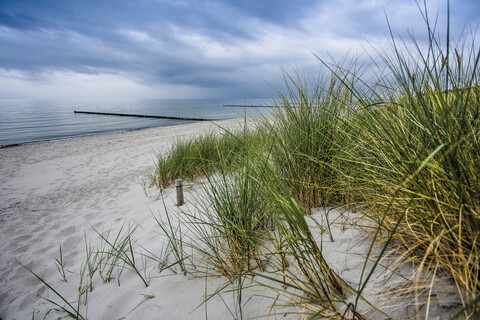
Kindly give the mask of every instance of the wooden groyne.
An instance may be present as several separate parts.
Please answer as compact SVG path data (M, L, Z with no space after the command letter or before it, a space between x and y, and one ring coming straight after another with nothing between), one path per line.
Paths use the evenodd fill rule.
M238 108L275 108L275 106L263 105L246 105L224 104L223 107Z
M131 114L117 113L96 112L86 111L80 111L74 110L74 113L84 114L105 115L114 116L135 117L147 118L166 119L174 120L195 121L206 121L221 120L219 119L195 118L193 117L178 117L172 116L150 115Z

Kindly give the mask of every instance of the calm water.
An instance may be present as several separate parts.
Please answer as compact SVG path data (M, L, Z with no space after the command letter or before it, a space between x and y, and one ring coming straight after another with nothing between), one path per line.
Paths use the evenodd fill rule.
M246 115L255 115L269 113L269 108L224 108L223 104L245 104L245 99L151 99L149 100L9 100L0 100L0 146L26 143L111 132L173 125L192 122L186 121L112 116L79 114L74 114L74 110L92 111L114 113L128 113L154 115L221 119L242 117ZM251 99L247 101L247 105L268 105L268 100L258 99Z

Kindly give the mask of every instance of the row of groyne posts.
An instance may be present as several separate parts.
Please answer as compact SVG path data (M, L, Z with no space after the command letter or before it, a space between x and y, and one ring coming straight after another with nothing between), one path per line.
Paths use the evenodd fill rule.
M95 112L89 111L79 111L75 110L74 113L77 114L83 114L104 115L114 116L133 117L147 118L166 119L175 120L196 121L212 121L213 119L204 118L186 117L169 116L155 115L132 114L120 113Z
M118 113L100 112L88 111L74 110L74 114L81 114L104 115L112 116L135 117L147 118L166 119L174 120L195 121L205 121L222 120L220 119L214 119L195 117L185 117L175 116L153 115L134 114L124 113ZM238 108L242 107L245 108L259 108L264 107L269 108L273 108L274 106L247 105L223 105L223 107L234 108Z

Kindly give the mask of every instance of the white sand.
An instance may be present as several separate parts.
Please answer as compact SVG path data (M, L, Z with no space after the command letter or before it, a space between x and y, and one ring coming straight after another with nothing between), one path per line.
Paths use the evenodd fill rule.
M41 319L48 308L36 294L41 285L16 260L28 266L56 287L63 285L54 264L61 243L67 269L77 272L85 256L84 229L91 238L98 238L90 226L99 230L112 228L117 231L124 221L132 219L142 224L143 228L158 231L151 218L151 213L160 210L163 205L145 196L142 179L154 168L155 153L166 151L175 139L194 136L203 131L215 128L211 123L199 123L192 125L183 125L90 137L78 138L0 149L0 318L5 319L30 319L34 308L41 311L35 318ZM170 277L153 281L150 287L145 288L140 281L125 272L124 281L119 289L116 284L97 285L89 299L89 314L94 319L120 318L125 315L144 297L140 294L154 293L157 297L135 309L137 319L156 319L158 311L167 318L176 314L179 318L198 318L205 310L188 314L200 304L204 287L204 280L195 282L184 276ZM155 241L156 233L139 231L139 242L147 244ZM226 121L218 124L232 126L236 121ZM137 316L153 309L152 316ZM193 299L190 292L199 293ZM52 294L44 292L51 299ZM77 278L67 273L72 279Z
M71 302L77 301L78 274L85 257L85 233L93 245L99 243L99 237L93 230L112 230L113 235L124 223L138 226L134 238L140 244L156 254L160 253L163 242L160 230L152 217L152 212L161 217L166 213L162 202L145 196L143 180L153 168L156 152L166 152L174 140L192 137L203 131L217 128L210 122L105 135L62 140L0 149L0 316L3 320L16 319L42 319L51 307L44 298L59 301L57 297L19 264L23 263L43 278ZM202 304L205 296L215 291L226 280L221 278L206 279L191 274L173 273L167 270L160 273L154 264L148 271L149 286L145 287L139 277L125 269L120 278L120 287L115 279L106 285L96 276L93 290L88 296L88 317L92 319L225 319L234 318L235 311L232 292L216 295L206 304ZM324 236L324 255L338 273L355 286L370 242L360 230L344 229L339 222L334 230L334 243ZM247 302L243 310L243 318L265 317L269 311L271 300L257 296ZM409 302L404 300L385 302L385 309L396 316L403 317L410 312L408 308L418 308L418 301ZM54 260L59 258L59 244L62 248L67 271L67 283L62 281ZM174 189L169 189L166 195L166 207L173 215L176 211ZM385 286L385 282L373 281L366 292L372 297ZM217 124L230 128L237 122L229 119ZM248 294L271 295L262 289L252 289ZM54 318L61 314L51 311L46 318ZM324 213L320 212L313 216L320 221ZM338 211L332 211L331 217L338 216ZM186 193L187 206L191 195ZM374 275L379 280L380 271Z

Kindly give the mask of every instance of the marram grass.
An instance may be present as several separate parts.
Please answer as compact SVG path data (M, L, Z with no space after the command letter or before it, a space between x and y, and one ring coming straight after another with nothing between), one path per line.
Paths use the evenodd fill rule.
M438 270L447 274L454 279L466 309L463 315L467 317L479 314L480 266L480 108L479 71L478 67L480 52L472 43L472 48L450 48L448 40L446 45L441 45L438 39L431 38L427 52L414 48L403 48L393 39L391 56L384 53L380 57L386 67L375 84L349 88L355 96L365 98L356 100L356 106L361 112L351 120L354 144L358 146L355 153L350 153L350 161L356 164L351 173L357 194L362 194L370 216L376 221L389 240L403 247L406 261L416 261L419 270ZM434 31L430 30L432 38Z
M465 310L461 311L462 316L469 317L479 314L480 264L480 106L479 67L480 51L473 44L468 48L466 39L458 42L462 47L451 48L450 39L442 45L427 19L427 31L431 40L425 51L413 41L413 48L399 42L393 36L391 51L381 51L367 70L350 65L330 67L333 76L314 81L287 76L287 88L273 103L278 107L274 116L262 125L263 154L269 166L270 179L258 179L276 184L265 188L282 196L295 199L305 213L315 206L344 203L346 194L363 207L365 214L377 224L377 235L389 245L403 247L405 261L415 261L418 274L423 269L448 274L455 282ZM364 280L369 281L370 270L363 270ZM277 203L277 213L282 210Z
M277 107L273 120L265 122L265 132L273 144L270 149L270 156L275 175L280 178L290 193L302 207L305 212L309 212L311 207L324 206L341 201L344 181L338 171L339 155L344 146L343 129L344 104L350 99L350 91L342 89L342 82L335 77L320 77L319 79L303 78L299 75L295 78L286 76L286 92L278 91L279 98L273 102Z
M218 135L212 132L203 134L196 138L191 140L178 140L167 153L157 155L156 169L150 176L151 185L155 185L159 187L165 187L171 184L177 179L193 180L202 177L210 175L221 169L226 170L232 170L238 167L238 163L244 157L245 153L248 148L255 148L262 145L262 135L257 131L245 128L237 131L222 130L221 134ZM242 134L242 139L237 138Z

